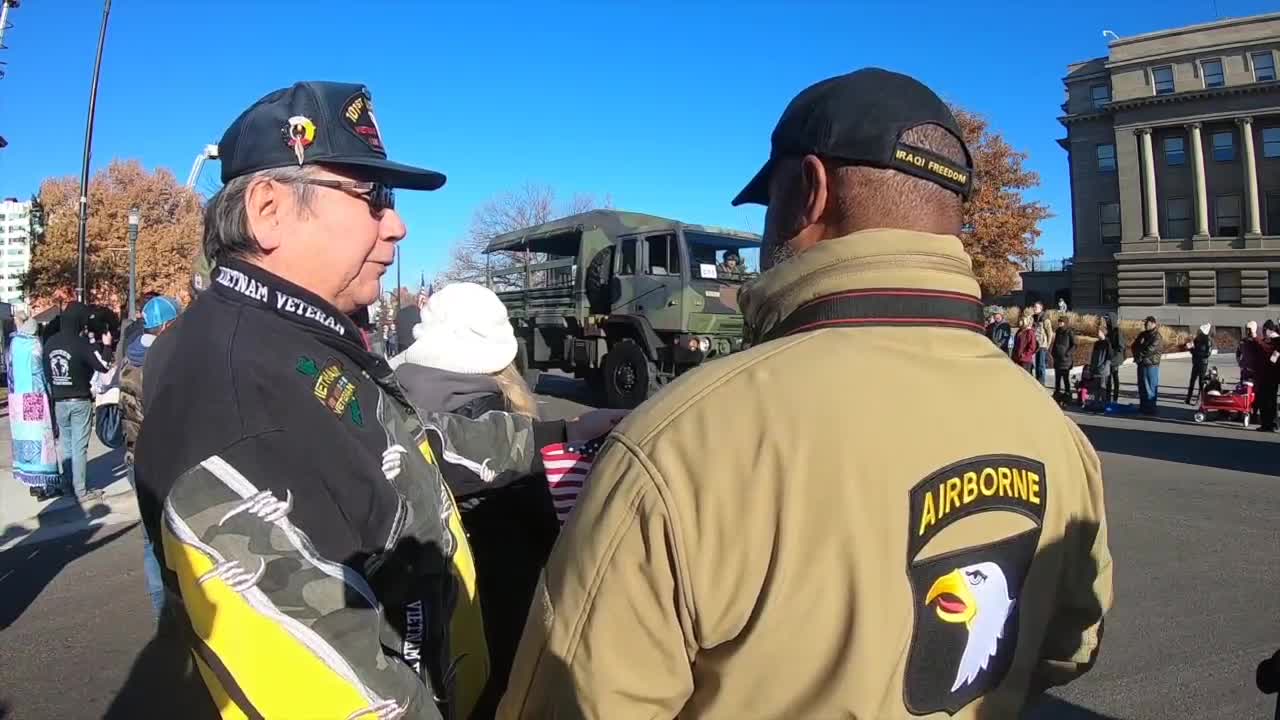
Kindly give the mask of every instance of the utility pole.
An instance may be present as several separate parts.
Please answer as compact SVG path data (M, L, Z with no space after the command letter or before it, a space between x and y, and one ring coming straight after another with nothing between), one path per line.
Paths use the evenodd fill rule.
M105 0L92 80L83 153L80 189L77 282L77 299L83 303L87 302L86 274L87 248L88 194L90 160L99 76L111 4L111 0Z

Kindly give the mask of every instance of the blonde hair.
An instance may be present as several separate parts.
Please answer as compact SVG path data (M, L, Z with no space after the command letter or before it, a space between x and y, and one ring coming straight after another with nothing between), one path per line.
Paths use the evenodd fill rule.
M512 412L538 420L537 402L530 389L516 366L513 362L499 372L492 375L505 398Z
M1032 315L1028 314L1023 314L1020 319L1020 323L1019 323L1022 328L1030 328L1033 324L1033 319Z

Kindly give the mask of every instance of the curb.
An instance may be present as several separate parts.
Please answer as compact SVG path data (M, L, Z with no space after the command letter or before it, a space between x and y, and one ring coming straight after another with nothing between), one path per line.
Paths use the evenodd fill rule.
M0 534L0 553L22 544L39 543L89 529L118 524L138 521L140 517L135 493L130 489L121 492L106 495L97 503L87 508L81 508L76 504L63 501L55 501L36 516L8 524ZM60 504L56 509L50 509Z

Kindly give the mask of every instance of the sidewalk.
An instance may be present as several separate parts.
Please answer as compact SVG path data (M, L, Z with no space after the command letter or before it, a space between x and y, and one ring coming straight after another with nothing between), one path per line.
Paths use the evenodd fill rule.
M50 501L38 501L30 495L26 486L12 478L12 448L7 406L0 405L0 552L21 543L42 541L91 527L138 520L137 504L123 464L124 450L108 450L94 436L90 441L87 486L91 489L104 490L103 500L84 508L76 501L65 497Z

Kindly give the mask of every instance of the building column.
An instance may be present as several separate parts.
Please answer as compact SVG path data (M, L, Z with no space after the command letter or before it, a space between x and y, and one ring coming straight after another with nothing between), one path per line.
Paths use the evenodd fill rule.
M1201 123L1190 123L1188 127L1191 143L1191 154L1194 183L1195 239L1203 239L1209 237L1208 222L1207 195L1203 148L1201 130Z
M1151 132L1151 128L1143 128L1135 131L1140 140L1141 167L1143 187L1144 216L1146 224L1144 239L1158 240L1160 236L1158 225L1156 186Z
M1246 236L1261 236L1260 217L1260 208L1257 178L1257 169L1252 124L1252 117L1243 117L1236 120L1240 130L1244 152L1243 162L1245 185L1244 209L1247 215Z

